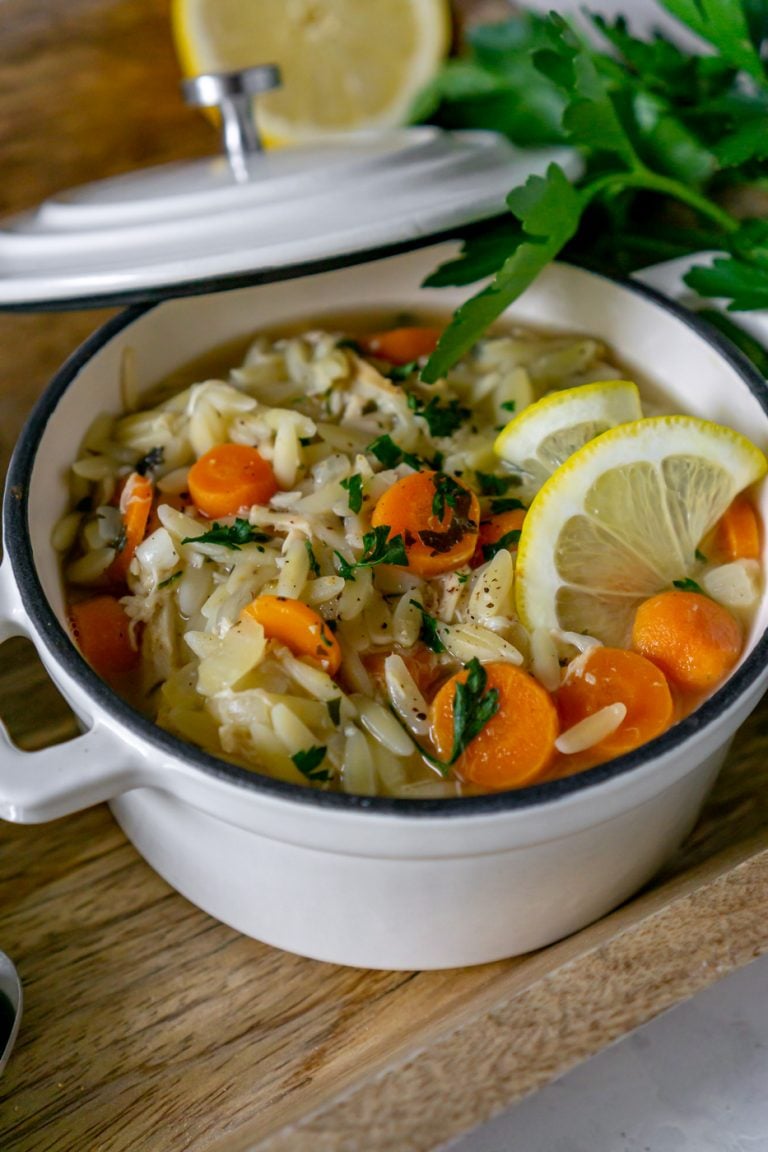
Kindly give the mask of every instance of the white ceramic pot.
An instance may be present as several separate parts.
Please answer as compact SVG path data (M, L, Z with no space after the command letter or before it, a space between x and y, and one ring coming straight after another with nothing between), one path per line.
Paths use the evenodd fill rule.
M768 681L765 603L761 607L739 669L698 711L643 749L571 778L501 794L451 801L368 799L284 784L214 759L156 728L115 696L84 663L65 632L63 587L49 536L67 501L64 477L82 431L97 409L119 410L119 364L126 348L134 349L139 382L145 388L207 349L271 324L351 307L453 308L466 293L418 289L421 281L454 247L443 246L296 280L132 309L102 327L62 368L28 422L12 462L4 506L5 557L0 572L0 638L26 634L83 724L84 734L69 744L33 753L19 752L4 736L0 749L0 816L17 822L42 822L108 799L119 823L150 864L191 901L243 932L279 947L328 961L374 968L441 968L485 962L539 948L605 914L649 879L689 831L737 728L759 701ZM642 287L624 286L568 266L552 266L512 309L522 322L598 334L610 343L628 368L683 410L728 423L768 448L768 404L762 379L730 345L703 330L694 319Z

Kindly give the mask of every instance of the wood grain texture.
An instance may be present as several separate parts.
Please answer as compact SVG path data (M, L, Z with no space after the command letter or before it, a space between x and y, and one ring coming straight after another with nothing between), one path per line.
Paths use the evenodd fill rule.
M5 1152L360 1152L421 1152L465 1130L768 947L768 730L765 705L739 734L725 771L691 839L653 885L619 911L561 944L514 961L443 973L365 972L322 964L275 951L221 926L175 893L139 858L103 807L49 825L27 828L0 824L0 946L16 959L25 986L26 1010L19 1044L0 1086L0 1147ZM0 7L0 213L25 208L62 187L141 165L214 150L215 138L206 120L181 105L164 0L2 0ZM107 314L0 316L0 471L34 398L63 359ZM74 734L74 720L23 641L0 647L0 713L25 748Z

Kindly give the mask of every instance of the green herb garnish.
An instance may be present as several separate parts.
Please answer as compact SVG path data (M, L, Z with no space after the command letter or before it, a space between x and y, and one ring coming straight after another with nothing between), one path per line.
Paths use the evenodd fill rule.
M483 560L488 561L494 557L498 552L504 549L509 549L517 546L521 535L521 530L517 529L513 529L500 537L497 541L482 546Z
M470 410L461 406L458 400L454 399L442 404L436 397L432 397L427 403L414 393L408 393L408 405L415 414L425 420L428 426L430 435L434 437L451 436L471 414Z
M501 23L470 29L465 57L448 61L420 98L414 115L450 127L495 129L526 147L567 144L581 151L585 172L574 185L557 164L512 190L507 199L510 217L477 231L465 243L460 257L442 266L426 282L434 286L465 284L492 276L489 285L459 308L422 373L425 382L436 382L472 346L488 327L564 249L569 260L615 274L691 253L718 251L723 254L686 274L686 283L702 296L726 298L732 311L768 308L768 220L739 218L723 205L723 188L734 203L743 189L764 187L768 173L768 78L765 61L768 44L768 10L760 0L663 0L662 7L708 45L703 52L683 50L657 32L649 41L631 35L625 19L591 18L597 37L588 39L554 11L546 18L527 12ZM672 214L665 207L672 201L683 207Z
M404 450L397 445L388 434L383 434L370 443L366 450L372 454L388 469L393 468L402 462L406 463L416 471L429 467L429 463L418 456Z
M292 755L291 759L298 770L309 780L313 782L326 782L332 779L332 773L327 769L321 767L326 755L327 750L326 746L313 746L308 749L300 751Z
M314 577L319 577L321 574L321 568L314 552L312 544L309 540L305 540L305 548L308 555L310 571Z
M151 449L134 464L134 471L140 475L144 476L154 471L162 465L164 461L164 449L161 445Z
M181 544L194 543L205 543L218 545L233 550L240 550L242 546L251 543L268 541L270 537L250 525L249 521L243 518L237 518L232 525L226 525L214 522L208 531L196 537L187 537L182 539Z
M402 382L409 378L419 367L419 361L415 360L402 365L393 365L383 374L393 382Z
M506 475L489 474L477 470L475 474L481 495L490 496L501 496L512 487L519 487L521 483L521 478L518 474Z
M337 551L333 552L336 557L338 574L345 580L354 580L354 571L364 568L372 568L383 563L407 566L408 562L403 536L399 534L389 539L390 526L386 525L379 525L363 535L363 554L360 560L350 563Z
M335 697L325 702L331 722L334 726L338 726L340 722L341 712L341 697Z
M434 495L432 505L432 514L440 520L444 518L447 507L453 510L457 508L459 500L466 497L468 493L451 475L439 471L434 477Z
M181 578L182 574L181 569L162 581L158 584L158 588L165 588L171 585Z
M508 411L512 413L516 411L516 400L508 400L510 401L505 401L500 404L500 408L505 411Z
M417 608L421 615L421 619L420 640L432 651L439 654L445 651L445 646L441 640L437 630L438 620L427 612L419 601L410 598L409 603Z
M695 551L695 558L698 562L703 563L707 563L707 557L697 548Z
M362 476L356 473L340 481L341 487L345 489L348 493L348 503L350 511L354 513L359 513L362 507L363 501L363 483Z
M689 578L672 581L674 587L681 590L703 594L703 590L697 582Z
M487 673L476 657L465 665L468 675L465 682L457 682L453 706L453 745L449 765L453 765L466 748L498 711L500 706L499 693L497 689L491 689L486 692Z
M501 497L503 498L492 499L490 503L490 510L493 515L520 509L525 510L525 505L520 500L514 497Z

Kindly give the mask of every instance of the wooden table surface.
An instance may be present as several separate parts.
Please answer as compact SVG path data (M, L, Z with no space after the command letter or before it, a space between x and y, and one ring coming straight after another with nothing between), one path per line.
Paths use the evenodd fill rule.
M471 1127L650 1018L768 948L768 713L764 705L745 726L695 832L659 880L621 910L564 942L519 960L442 973L377 973L331 966L284 954L235 934L179 897L135 854L104 806L42 827L0 826L0 946L18 962L27 1004L18 1046L0 1085L0 1147L5 1152L199 1152L294 1152L408 1152L429 1149ZM0 16L0 214L30 206L60 187L180 155L201 155L216 147L211 127L181 105L164 1L155 0L72 0L65 6L37 0L3 0ZM23 419L55 367L107 313L0 317L0 468L7 460ZM0 656L0 713L23 747L64 740L74 732L72 719L25 641L3 644Z

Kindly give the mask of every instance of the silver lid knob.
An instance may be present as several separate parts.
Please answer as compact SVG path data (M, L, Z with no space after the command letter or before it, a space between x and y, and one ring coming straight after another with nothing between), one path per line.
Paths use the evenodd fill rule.
M239 71L203 74L183 80L181 86L185 102L192 106L219 107L221 113L223 143L235 180L246 182L249 178L248 157L261 151L263 147L253 116L253 98L280 86L281 80L279 68L275 65L261 65Z

